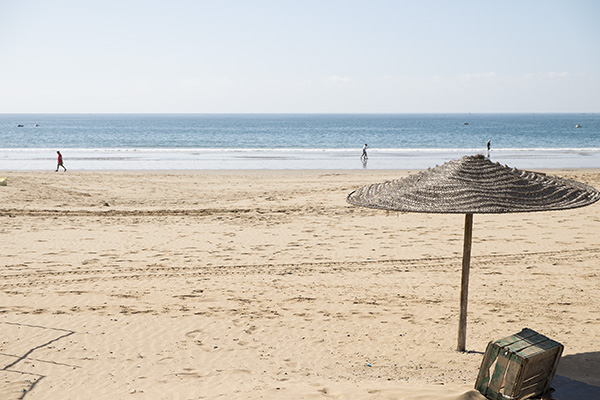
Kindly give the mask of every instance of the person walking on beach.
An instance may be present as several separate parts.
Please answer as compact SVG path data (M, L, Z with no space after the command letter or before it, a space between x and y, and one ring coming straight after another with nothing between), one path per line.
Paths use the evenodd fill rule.
M487 145L487 158L491 157L490 156L491 140L492 139L488 140Z
M361 156L361 160L365 160L368 159L367 153L366 151L367 147L368 147L366 143L365 143L363 147Z
M64 173L67 170L63 164L63 160L62 155L59 150L58 152L57 150L58 157L56 171L54 172L58 172L60 166L61 167L64 169Z

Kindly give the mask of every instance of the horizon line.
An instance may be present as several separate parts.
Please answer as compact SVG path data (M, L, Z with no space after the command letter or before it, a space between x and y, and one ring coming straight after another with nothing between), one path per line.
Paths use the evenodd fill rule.
M430 115L434 114L441 115L487 115L491 114L534 115L539 114L543 115L550 114L599 114L600 111L589 112L583 111L555 112L542 112L0 112L0 115Z

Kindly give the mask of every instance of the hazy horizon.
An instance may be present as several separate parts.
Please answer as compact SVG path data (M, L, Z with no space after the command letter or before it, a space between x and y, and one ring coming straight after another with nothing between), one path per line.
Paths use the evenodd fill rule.
M59 0L0 1L0 114L337 114L600 113L600 23L600 3L593 1L510 1L499 3L471 1L316 1L182 1L170 2L133 0L122 2Z

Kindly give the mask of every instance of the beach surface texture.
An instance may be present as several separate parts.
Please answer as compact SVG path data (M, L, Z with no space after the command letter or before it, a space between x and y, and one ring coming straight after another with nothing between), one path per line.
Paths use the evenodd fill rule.
M363 170L316 170L77 172L3 172L7 186L0 186L0 399L405 399L480 400L484 398L473 389L487 343L513 334L527 327L565 345L553 384L556 400L600 398L600 204L564 211L474 216L466 353L456 352L464 215L396 213L351 206L345 196L363 185L404 177L417 171ZM543 171L600 188L600 170L589 169Z

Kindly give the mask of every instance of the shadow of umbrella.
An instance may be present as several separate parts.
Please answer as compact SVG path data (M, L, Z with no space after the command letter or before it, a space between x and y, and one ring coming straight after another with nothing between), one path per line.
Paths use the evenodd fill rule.
M472 237L473 213L487 213L492 214L543 211L570 209L586 206L600 200L600 192L588 185L575 181L528 171L524 171L494 163L482 155L464 157L407 177L403 179L365 186L350 193L346 200L351 204L364 207L405 212L432 213L458 213L465 214L465 227L462 269L460 310L457 351L465 351L469 272Z
M579 400L600 399L600 352L590 352L567 355L561 357L556 374L552 382L552 386L555 390L552 394L552 399L557 400Z
M600 387L577 380L568 378L560 375L555 375L552 381L552 386L554 391L551 395L551 400L581 400L600 399Z

